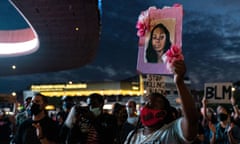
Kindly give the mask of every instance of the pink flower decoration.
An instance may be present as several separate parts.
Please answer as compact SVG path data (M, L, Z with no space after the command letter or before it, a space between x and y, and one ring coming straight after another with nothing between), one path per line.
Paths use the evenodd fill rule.
M138 28L137 35L138 36L140 37L145 35L146 26L142 23L140 22L138 22L136 26L137 30Z
M163 60L166 64L168 70L172 72L173 63L178 60L184 60L184 56L183 56L181 48L177 47L179 46L173 45L172 45L170 49L166 52L163 58Z
M138 18L138 23L137 21L136 28L138 29L137 34L137 36L141 37L145 35L146 31L149 31L150 27L150 18L149 14L150 16L149 12L152 10L154 10L157 8L155 7L149 7L148 10L141 12L141 13Z
M172 5L174 6L172 7L181 7L182 5L178 3L176 3Z

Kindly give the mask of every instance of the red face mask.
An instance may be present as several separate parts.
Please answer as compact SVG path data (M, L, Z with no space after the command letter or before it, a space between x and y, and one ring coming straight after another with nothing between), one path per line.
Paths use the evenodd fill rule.
M156 125L158 123L163 123L163 122L165 118L167 113L166 110L161 110L151 109L145 106L145 107L142 108L140 116L142 124L145 126L149 126L150 127Z

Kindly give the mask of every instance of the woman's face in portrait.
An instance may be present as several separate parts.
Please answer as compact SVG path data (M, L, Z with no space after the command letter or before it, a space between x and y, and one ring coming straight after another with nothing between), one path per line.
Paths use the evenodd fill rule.
M152 39L152 45L154 50L158 52L160 52L164 50L165 42L166 44L166 35L164 31L160 28L156 28L153 32Z

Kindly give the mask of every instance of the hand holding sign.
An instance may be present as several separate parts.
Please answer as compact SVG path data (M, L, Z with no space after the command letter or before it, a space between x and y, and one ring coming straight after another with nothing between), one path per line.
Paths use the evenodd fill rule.
M166 53L163 57L164 64L165 63L166 63L167 69L171 72L173 72L173 63L176 61L180 60L184 60L184 56L183 56L181 48L180 48L175 45L173 45Z
M205 87L204 94L209 103L223 103L228 104L226 103L231 103L231 101L230 100L233 95L232 86L233 88L232 83L228 83L227 82L223 83L205 83Z

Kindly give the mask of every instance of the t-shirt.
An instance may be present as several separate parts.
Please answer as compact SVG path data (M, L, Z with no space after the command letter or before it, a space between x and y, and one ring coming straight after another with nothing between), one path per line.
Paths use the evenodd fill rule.
M181 127L181 122L182 118L181 118L174 121L169 124L165 125L158 130L152 133L147 135L143 135L143 132L144 128L139 129L132 137L130 141L130 144L185 144L190 143L185 139L183 135L183 131ZM133 132L134 131L131 131L126 139L124 144L127 144L129 138Z
M15 139L16 144L40 144L40 141L37 136L36 131L36 129L33 125L32 127L33 120L31 119L27 119L21 124L20 125L17 131ZM44 117L42 120L38 121L37 121L42 127L43 135L49 140L57 142L58 140L58 136L59 128L56 122L55 122L51 119L48 117Z

